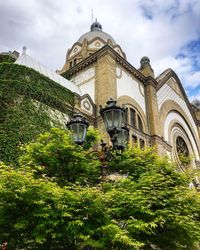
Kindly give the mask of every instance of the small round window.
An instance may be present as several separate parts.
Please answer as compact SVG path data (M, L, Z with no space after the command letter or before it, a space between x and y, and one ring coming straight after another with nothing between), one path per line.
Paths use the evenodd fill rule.
M178 136L176 140L176 145L177 153L179 157L181 156L188 157L189 155L189 151L187 146L186 143L182 137Z

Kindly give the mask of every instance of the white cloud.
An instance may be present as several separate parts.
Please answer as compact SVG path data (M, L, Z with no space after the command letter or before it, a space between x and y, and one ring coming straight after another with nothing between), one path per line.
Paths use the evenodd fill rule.
M104 31L110 34L121 46L127 55L128 60L138 69L140 58L145 55L150 56L151 63L157 75L167 68L174 69L186 87L197 87L198 83L199 71L193 68L193 62L190 53L186 54L186 58L176 57L190 41L200 38L200 0L183 0L185 1L171 0L166 1L160 0L120 0L116 1L98 0L56 0L31 0L27 1L19 0L0 1L0 50L12 50L16 49L20 51L23 45L28 46L28 53L44 64L54 69L58 69L63 66L67 49L71 47L78 39L81 35L89 30L91 23L91 9L93 9L95 17L102 23Z

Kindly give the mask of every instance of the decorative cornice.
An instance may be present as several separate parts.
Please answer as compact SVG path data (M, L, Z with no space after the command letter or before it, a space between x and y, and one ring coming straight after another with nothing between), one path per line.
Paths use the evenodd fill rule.
M105 45L90 56L86 58L70 69L62 74L62 76L71 76L83 69L94 62L96 62L98 58L108 53L114 58L116 62L120 64L124 68L128 71L139 80L145 84L146 82L146 77L128 62L113 49L108 45Z
M192 116L197 126L198 124L198 123L194 110L193 111L192 106L189 101L184 89L180 80L176 73L171 69L169 69L165 76L159 81L158 80L157 91L163 86L163 85L167 83L168 80L172 77L174 78L180 89L182 94L183 94L184 99L188 108L189 109Z
M147 76L146 79L146 85L151 85L155 88L157 89L158 82L155 80L157 79L155 79L151 76Z
M172 149L172 146L168 143L166 143L168 142L164 140L164 138L157 135L151 135L151 140L155 140L164 146L164 148L168 150L169 151L173 150Z

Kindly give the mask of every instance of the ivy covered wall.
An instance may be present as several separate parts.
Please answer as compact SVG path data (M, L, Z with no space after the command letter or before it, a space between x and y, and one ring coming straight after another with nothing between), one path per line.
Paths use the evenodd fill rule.
M11 55L9 54L0 54L0 63L6 62L10 63L14 63L16 59Z
M0 160L9 163L16 163L20 153L20 147L32 140L39 134L49 130L51 126L62 127L68 116L73 109L74 101L74 97L73 93L45 76L30 68L20 65L9 63L0 63Z

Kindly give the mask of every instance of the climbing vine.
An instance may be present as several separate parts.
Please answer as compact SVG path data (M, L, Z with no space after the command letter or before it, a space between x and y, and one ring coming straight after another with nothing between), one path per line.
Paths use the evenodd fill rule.
M19 65L6 63L2 63L0 66L0 123L0 160L9 163L16 163L21 151L20 147L32 140L39 134L49 130L53 126L61 127L64 125L52 118L52 115L49 114L49 110L56 110L68 115L71 111L73 106L73 93L45 76L27 67Z
M10 63L14 63L16 59L10 55L8 54L0 54L0 63L4 63L5 62Z

